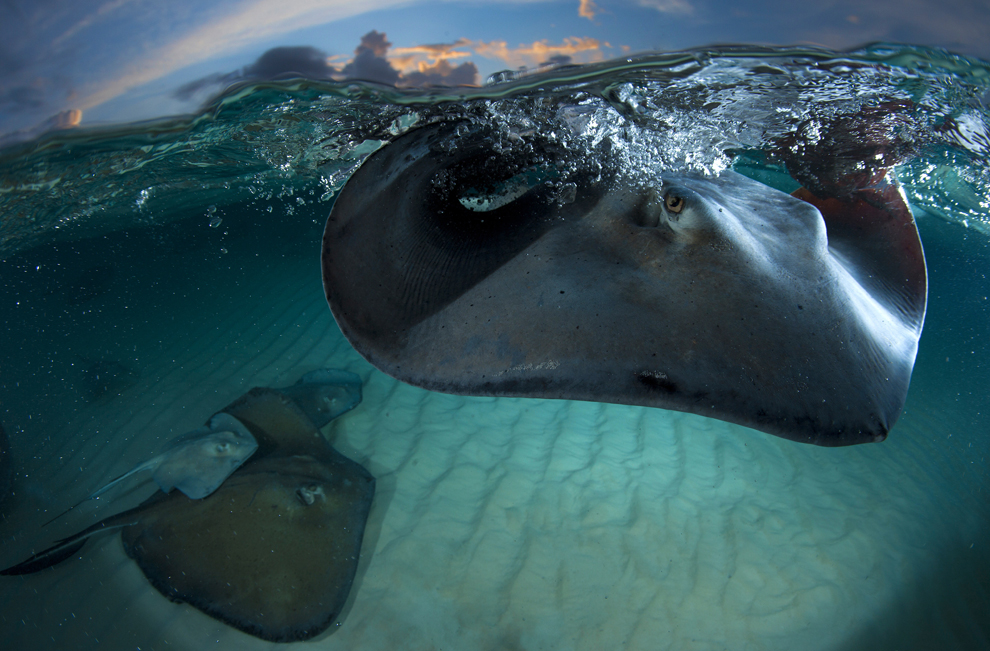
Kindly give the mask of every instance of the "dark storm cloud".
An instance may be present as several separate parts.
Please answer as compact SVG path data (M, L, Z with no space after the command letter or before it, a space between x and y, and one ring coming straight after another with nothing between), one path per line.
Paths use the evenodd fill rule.
M236 73L231 73L225 74L215 73L180 86L173 94L177 99L184 100L190 100L198 93L204 90L211 90L219 86L221 87L233 83L242 78Z
M327 55L315 47L277 47L268 50L253 63L239 70L227 73L217 73L197 79L182 86L173 93L180 100L190 100L199 94L224 88L240 81L301 77L312 79L361 80L403 87L470 85L477 83L478 70L473 61L454 66L442 57L432 65L422 65L418 71L403 73L394 67L387 55L392 44L384 33L373 30L363 36L354 51L354 58L339 71L327 63ZM456 43L419 46L428 53L440 56Z
M477 66L472 62L466 62L458 66L453 66L445 60L441 60L435 65L430 67L425 70L408 73L402 76L400 85L416 87L432 86L475 85L478 75Z
M174 96L182 100L189 100L199 92L228 86L239 81L302 77L310 79L331 79L336 70L327 63L327 55L316 48L308 46L286 46L272 48L263 53L255 62L239 70L228 73L215 73L185 84L175 91Z
M386 39L386 35L373 30L362 37L360 45L355 49L354 59L343 68L341 72L347 79L356 79L394 85L399 81L400 74L385 57L391 44Z
M327 54L313 47L304 46L300 47L277 47L268 50L253 64L244 69L244 76L248 78L265 79L273 79L279 77L303 77L311 79L329 79L335 71L333 67L327 64Z
M570 55L558 54L550 57L545 61L540 64L540 66L561 66L571 64L573 59Z
M404 87L471 85L476 83L478 72L477 66L472 62L466 62L456 66L451 65L446 59L440 59L430 66L422 66L419 70L406 73L401 72L394 67L387 57L391 44L387 39L386 34L373 30L362 37L360 45L355 49L355 58L340 71L345 79L357 79ZM438 56L450 50L455 44L434 44L405 49L415 49Z

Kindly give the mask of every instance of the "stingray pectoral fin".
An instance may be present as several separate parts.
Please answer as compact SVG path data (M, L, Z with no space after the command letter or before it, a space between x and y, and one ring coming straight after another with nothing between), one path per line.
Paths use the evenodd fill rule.
M171 600L185 602L245 632L270 641L285 642L308 639L325 630L340 613L355 577L363 534L374 491L374 480L361 465L338 455L328 463L306 455L284 457L275 455L245 466L205 500L190 500L174 493L146 511L139 526L126 529L121 535L126 553L136 561L151 583ZM267 402L260 407L278 409L277 403ZM322 444L314 452L323 455Z
M327 454L331 449L304 410L292 399L277 389L255 387L223 409L223 413L232 415L242 422L251 431L259 445L251 464L272 454L277 450L279 455L290 456L294 454L314 454L315 449Z
M843 258L843 265L852 271L860 283L866 285L872 294L885 302L890 309L896 310L907 325L920 333L925 317L927 297L927 275L925 258L917 227L904 194L896 183L884 182L880 186L858 190L847 199L821 198L804 188L798 188L793 195L815 206L821 212L827 228L829 247Z
M74 535L59 541L55 545L35 554L15 565L0 571L0 575L9 576L31 574L55 565L72 556L79 551L90 537L101 532L114 530L134 524L137 520L129 516L133 515L133 510L109 517Z

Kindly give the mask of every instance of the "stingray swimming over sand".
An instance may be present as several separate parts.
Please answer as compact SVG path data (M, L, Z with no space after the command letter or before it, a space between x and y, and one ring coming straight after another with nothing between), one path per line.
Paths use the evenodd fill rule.
M370 156L344 186L329 216L323 240L323 280L328 303L343 333L362 356L384 372L415 386L455 394L576 399L668 408L714 417L799 441L832 446L882 440L898 418L906 396L926 309L927 272L917 228L900 188L884 174L839 197L817 195L805 189L792 196L729 170L715 176L665 170L658 185L643 185L635 170L581 159L572 169L560 162L575 158L539 134L511 139L486 122L458 119L426 125L400 136Z
M1 572L2 576L29 574L50 567L76 554L92 535L120 529L125 552L136 561L150 582L170 600L185 602L230 625L263 639L281 642L308 639L324 631L340 614L355 577L365 525L374 493L375 480L362 466L334 451L317 428L360 401L360 386L355 375L336 371L317 371L285 390L254 388L208 420L207 431L246 431L256 442L257 451L205 498L193 499L179 491L158 491L140 506L111 516Z

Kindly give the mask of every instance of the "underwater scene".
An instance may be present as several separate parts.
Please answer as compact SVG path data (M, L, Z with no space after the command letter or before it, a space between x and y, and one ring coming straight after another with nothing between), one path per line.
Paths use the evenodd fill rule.
M263 649L294 643L320 649L587 649L877 650L990 649L990 63L938 49L879 44L843 52L810 47L724 46L494 74L478 87L406 88L371 81L292 78L236 80L191 115L53 132L0 147L0 567L0 636L6 649Z

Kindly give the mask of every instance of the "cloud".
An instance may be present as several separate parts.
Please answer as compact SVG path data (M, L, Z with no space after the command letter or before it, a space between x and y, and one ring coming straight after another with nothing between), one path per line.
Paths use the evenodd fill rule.
M134 0L112 0L97 8L93 13L86 14L69 28L52 41L50 47L57 48L77 33L91 27L109 15L114 13L126 5L131 3Z
M356 49L354 58L340 70L344 78L357 78L388 83L403 87L472 85L478 84L478 67L470 60L454 67L449 61L474 55L501 61L515 68L531 68L553 65L594 62L606 59L603 49L611 46L596 39L583 37L568 37L557 45L545 40L509 47L506 41L474 41L463 37L449 43L428 44L393 49L383 33L373 31L363 37L361 45Z
M598 9L593 0L580 0L579 3L578 15L581 17L586 18L590 20L594 18Z
M352 59L345 63L336 79L362 79L404 87L478 85L478 69L475 63L467 61L455 66L451 61L474 55L501 61L515 68L528 68L568 64L576 61L582 63L599 61L605 58L602 48L611 46L592 38L569 37L559 44L553 44L546 40L511 47L504 41L473 41L464 37L452 42L418 45L393 49L385 34L373 31L364 36Z
M465 62L455 67L448 60L470 56L470 52L462 51L472 44L466 39L460 39L452 43L429 44L391 49L392 43L388 41L386 34L373 31L363 36L353 58L342 67L336 79L358 79L407 87L477 85L478 67L472 62Z
M156 44L144 39L136 57L133 50L120 49L121 55L111 75L94 79L77 100L77 106L86 109L100 105L136 87L164 76L186 66L241 49L295 30L333 22L354 15L404 4L410 0L344 0L328 3L324 0L298 0L288 3L274 3L267 0L247 0L215 10L217 17L198 23L195 28L185 32L165 31L166 38ZM110 1L108 5L116 10L127 3Z
M360 45L356 48L354 58L340 70L342 74L346 79L356 79L394 85L398 82L400 75L399 71L392 67L386 56L391 43L387 41L385 34L373 30L362 37Z
M207 92L216 92L237 82L253 80L266 80L299 76L311 79L360 80L405 87L477 85L478 68L472 61L453 66L448 60L470 56L470 52L459 49L471 45L465 38L451 43L429 44L391 50L392 43L388 41L386 34L373 30L363 36L351 59L344 61L342 57L329 57L322 51L312 47L277 47L268 50L253 63L237 71L211 74L183 85L173 93L176 98L187 101ZM338 59L342 65L338 70L329 62Z
M313 47L302 46L300 47L278 47L267 50L256 62L244 69L244 76L261 79L271 79L287 76L300 76L312 79L328 79L337 71L328 64L327 54Z
M472 42L473 51L483 57L500 60L511 66L518 68L528 68L560 62L573 62L586 63L604 60L605 56L602 47L611 48L607 42L603 43L596 39L585 37L566 37L561 44L552 44L545 40L534 42L528 45L522 44L514 48L509 48L506 41Z
M693 6L686 0L638 0L638 4L642 7L654 9L659 12L670 14L690 14L694 12Z
M430 65L434 65L442 60L467 57L472 54L468 51L464 51L460 48L470 48L472 42L464 37L452 43L427 44L393 49L389 57L393 64L398 66L400 70L407 70L418 66L425 60L431 60Z
M39 112L43 114L50 112L52 104L65 104L71 102L74 93L67 79L63 75L59 74L48 77L40 76L23 76L19 79L9 80L0 80L0 111L9 115L19 114L34 119Z
M182 86L173 93L176 98L184 101L192 99L198 94L208 91L214 92L239 81L252 80L270 80L278 78L301 77L312 79L332 79L337 71L329 64L327 54L313 47L305 46L271 48L264 53L253 63L240 70L227 73L216 73L197 79Z
M418 70L402 75L402 84L415 87L432 86L439 86L476 85L478 77L478 68L473 62L465 62L458 66L452 66L447 60L443 59L432 66L422 64Z

